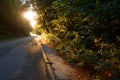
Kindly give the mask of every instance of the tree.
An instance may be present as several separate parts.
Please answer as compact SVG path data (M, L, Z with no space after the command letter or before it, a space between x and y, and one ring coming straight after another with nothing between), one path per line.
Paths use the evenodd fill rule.
M29 30L31 30L27 28L29 28L29 24L24 22L24 20L21 16L21 13L19 11L20 5L21 5L19 0L4 0L0 1L1 6L0 4L0 19L1 17L0 22L0 26L1 24L0 29L0 34L3 35L8 35L15 36L12 34L20 35L18 36L27 35L29 34Z
M53 43L54 44L56 45L56 49L58 50L65 55L68 61L77 65L77 66L81 66L88 69L89 70L93 70L91 71L94 72L94 78L99 78L103 80L110 79L119 79L120 71L120 66L119 68L120 62L120 53L119 55L120 47L120 35L119 31L120 29L119 27L120 23L119 19L120 15L119 13L120 5L119 6L120 2L119 0L51 0L36 0L37 2L37 9L40 15L41 15L40 20L40 24L42 24L42 26L39 25L41 30L46 29L44 30L48 32L47 35L51 35L52 33L52 37L49 37ZM105 77L102 77L104 73Z

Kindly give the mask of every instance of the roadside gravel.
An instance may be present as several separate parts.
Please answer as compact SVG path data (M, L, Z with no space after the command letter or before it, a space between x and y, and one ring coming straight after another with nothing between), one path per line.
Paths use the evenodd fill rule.
M70 66L72 65L66 64L65 60L61 57L57 55L57 51L56 51L52 48L51 47L46 45L47 44L43 44L43 46L46 52L47 56L52 63L53 63L54 71L56 75L58 80L92 80L90 75L88 71L81 69L75 69L77 68Z

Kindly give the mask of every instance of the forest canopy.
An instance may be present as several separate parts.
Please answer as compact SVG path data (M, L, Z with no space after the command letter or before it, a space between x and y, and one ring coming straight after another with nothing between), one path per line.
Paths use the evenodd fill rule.
M51 44L55 46L56 50L59 51L59 54L64 56L67 61L73 65L84 68L90 71L90 72L92 76L95 80L119 80L120 78L120 25L120 0L26 0L26 2L21 6L19 0L0 0L0 39L2 35L14 35L12 34L21 35L27 35L29 31L29 26L28 22L23 19L23 18L19 16L20 12L18 11L23 11L25 10L32 4L39 17L38 18L37 20L38 24L34 27L33 32L37 34L39 34Z
M86 69L90 70L91 73L95 79L110 80L118 80L120 75L120 24L120 0L33 0L32 2L36 8L36 10L40 16L39 20L39 24L36 26L35 31L37 33L42 33L43 35L50 44L52 43L59 52L66 57L67 61L77 66L86 68Z
M30 29L29 25L30 27L29 23L22 18L21 15L20 8L21 10L21 4L20 0L0 0L0 39L8 38L24 36L29 35L29 31Z

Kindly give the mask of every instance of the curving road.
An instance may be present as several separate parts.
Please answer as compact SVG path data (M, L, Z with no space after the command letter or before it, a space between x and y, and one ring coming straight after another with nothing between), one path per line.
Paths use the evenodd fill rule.
M32 36L30 37L25 38L12 41L0 43L0 80L18 80L16 79L21 80L48 80L46 70L45 72L45 67L43 62L40 46L39 41L39 37Z

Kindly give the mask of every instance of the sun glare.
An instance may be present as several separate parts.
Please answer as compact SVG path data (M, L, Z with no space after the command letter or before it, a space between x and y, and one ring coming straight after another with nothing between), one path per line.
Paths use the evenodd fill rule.
M37 15L34 11L28 11L24 13L24 17L29 20L34 19L38 16Z
M37 23L37 21L35 20L31 20L30 23L30 24L33 28Z
M33 27L37 24L37 20L36 19L38 15L37 14L37 13L31 10L29 11L24 12L23 16L29 21L31 26Z

